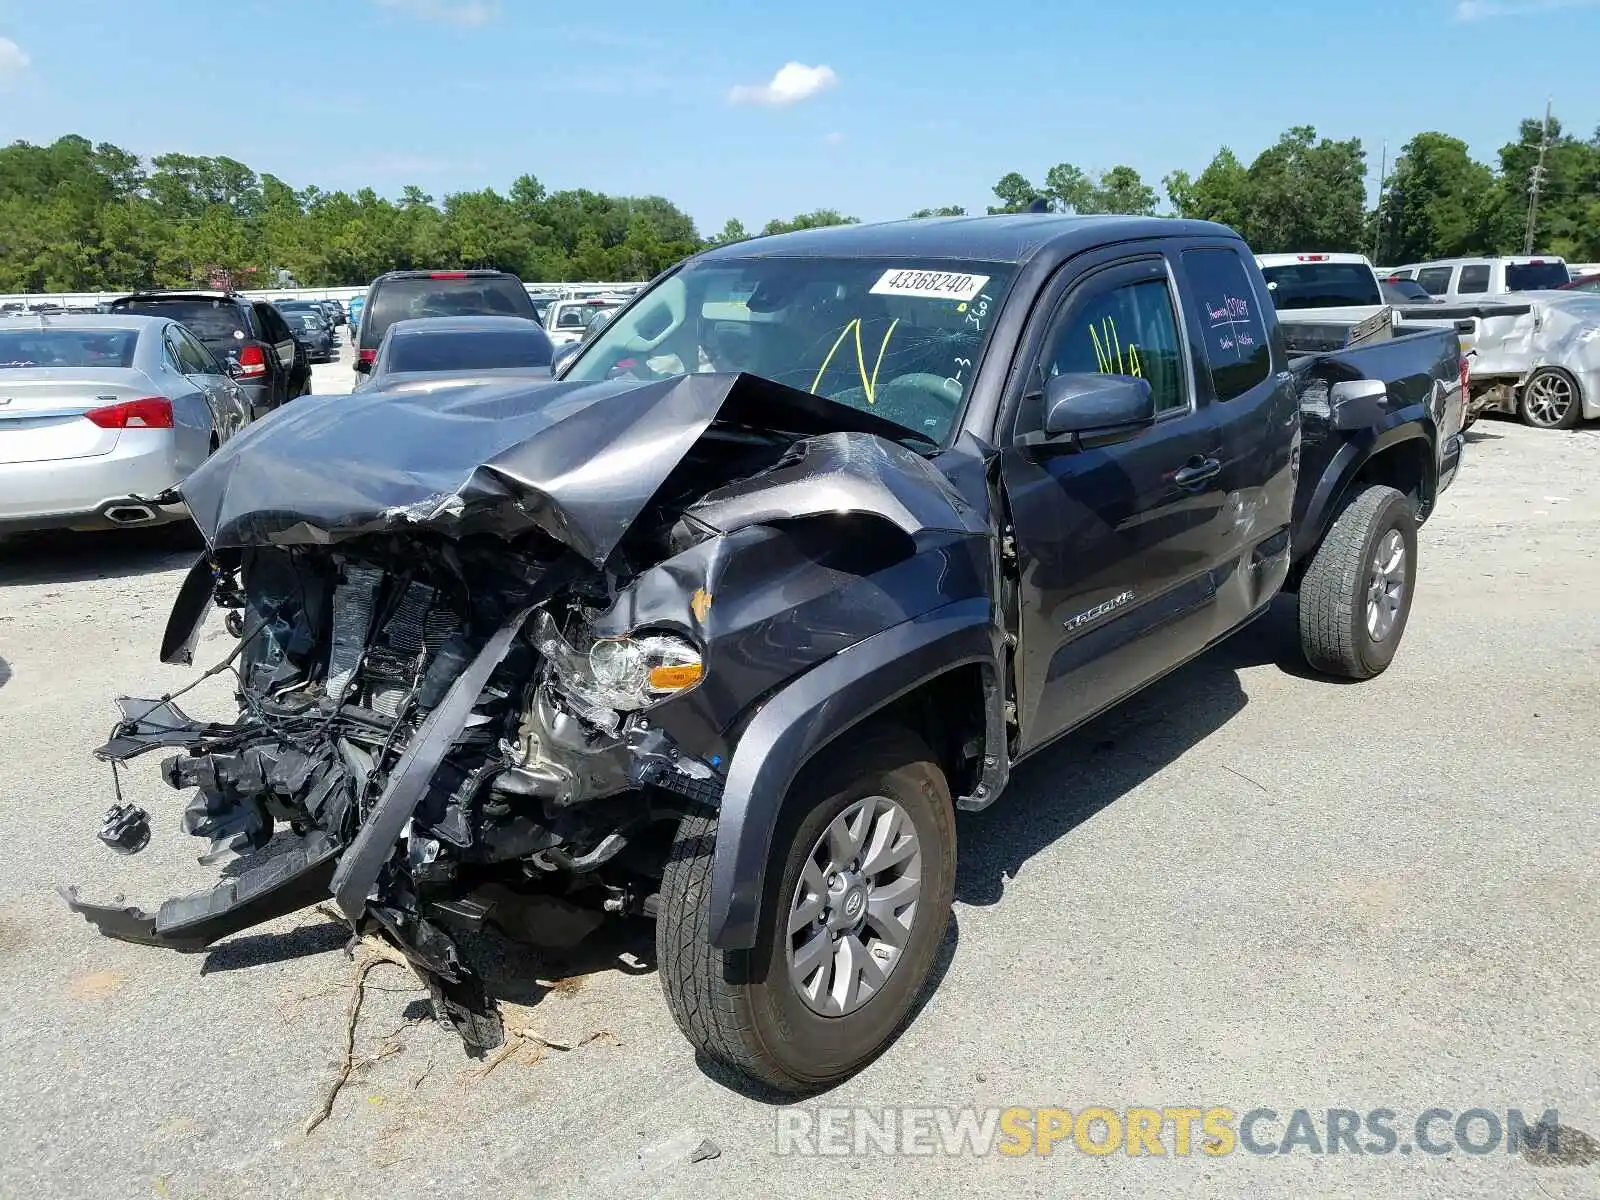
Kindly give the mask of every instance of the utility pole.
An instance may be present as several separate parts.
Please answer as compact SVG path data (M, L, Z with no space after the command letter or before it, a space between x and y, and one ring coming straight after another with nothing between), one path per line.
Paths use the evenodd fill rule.
M1378 263L1378 251L1380 246L1381 230L1386 179L1387 161L1387 139L1383 139L1377 205L1374 223L1374 232L1371 253L1371 260L1374 264Z
M1541 139L1538 162L1533 170L1530 185L1530 200L1525 237L1524 254L1533 254L1536 223L1537 207L1544 174L1544 164L1548 145L1552 98L1547 98L1547 106Z

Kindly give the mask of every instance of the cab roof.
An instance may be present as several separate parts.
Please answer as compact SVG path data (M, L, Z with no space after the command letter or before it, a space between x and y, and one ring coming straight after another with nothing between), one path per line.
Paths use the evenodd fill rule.
M1113 215L1009 214L1005 215L919 219L870 224L830 226L756 238L711 249L698 256L700 260L728 260L774 257L834 257L938 259L1022 263L1047 249L1061 257L1107 243L1154 237L1188 236L1239 237L1233 230L1215 223L1180 219Z

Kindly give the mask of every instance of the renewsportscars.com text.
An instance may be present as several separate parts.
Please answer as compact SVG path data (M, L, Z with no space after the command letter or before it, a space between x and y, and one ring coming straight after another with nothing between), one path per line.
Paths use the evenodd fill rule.
M1082 1108L793 1107L775 1113L776 1152L785 1155L1021 1156L1073 1152L1096 1156L1165 1157L1304 1154L1317 1155L1483 1155L1538 1150L1559 1154L1559 1114L1548 1108L1529 1120L1521 1109L1433 1107L1409 1117L1389 1108L1253 1109L1242 1112L1228 1107L1179 1106L1114 1108L1095 1105Z

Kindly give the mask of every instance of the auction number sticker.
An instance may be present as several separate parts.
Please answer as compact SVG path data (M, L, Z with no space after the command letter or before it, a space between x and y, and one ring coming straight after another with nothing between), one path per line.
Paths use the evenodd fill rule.
M921 297L929 299L969 302L977 296L988 281L989 276L915 269L892 269L885 272L870 289L871 294Z

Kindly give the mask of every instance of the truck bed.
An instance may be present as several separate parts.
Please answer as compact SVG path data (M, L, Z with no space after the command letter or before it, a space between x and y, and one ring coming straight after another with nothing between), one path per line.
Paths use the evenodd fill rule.
M1392 428L1420 419L1433 433L1431 450L1439 482L1432 496L1419 497L1418 522L1426 519L1438 494L1450 484L1459 461L1465 412L1460 369L1462 349L1458 334L1450 328L1428 328L1339 350L1302 354L1288 360L1297 385L1302 422L1302 458L1295 506L1297 558L1316 544L1321 532L1304 518L1318 507L1319 495L1339 486L1340 454L1353 438L1376 446ZM1333 385L1367 379L1385 383L1385 396L1343 407L1333 402Z

